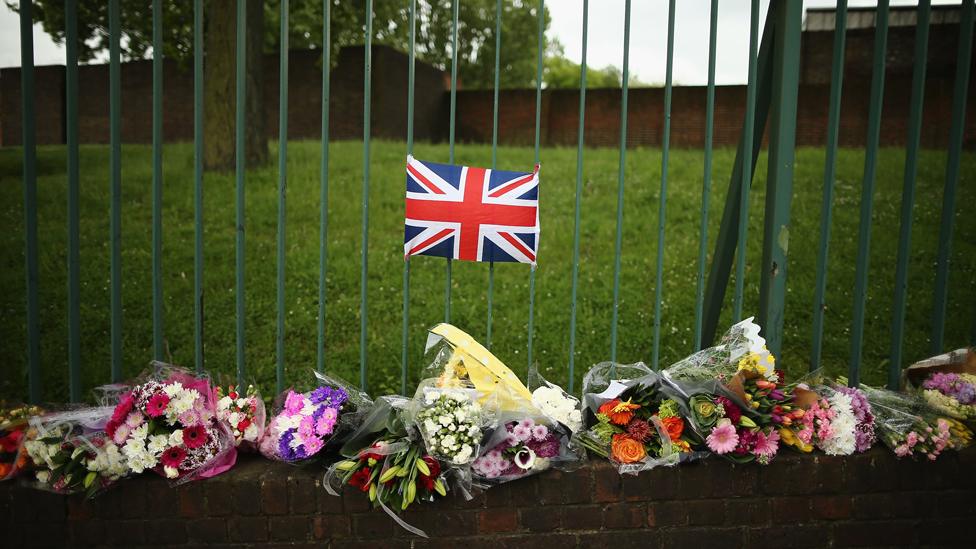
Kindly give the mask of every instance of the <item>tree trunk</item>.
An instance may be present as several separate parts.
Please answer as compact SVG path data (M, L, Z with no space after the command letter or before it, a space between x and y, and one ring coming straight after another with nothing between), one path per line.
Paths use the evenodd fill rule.
M229 171L235 168L236 81L236 0L211 0L208 4L206 36L205 81L205 139L204 162L206 170ZM256 166L268 162L268 147L262 108L263 98L262 74L263 68L264 13L263 0L249 0L247 11L246 94L245 117L246 122L245 157L247 166Z

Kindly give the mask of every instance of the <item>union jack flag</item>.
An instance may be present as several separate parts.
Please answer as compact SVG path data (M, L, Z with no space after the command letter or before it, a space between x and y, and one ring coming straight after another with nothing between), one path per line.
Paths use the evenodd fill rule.
M538 204L539 166L531 173L516 172L424 162L408 156L406 167L406 199L404 255L429 255L472 261L518 262L536 264L539 232Z

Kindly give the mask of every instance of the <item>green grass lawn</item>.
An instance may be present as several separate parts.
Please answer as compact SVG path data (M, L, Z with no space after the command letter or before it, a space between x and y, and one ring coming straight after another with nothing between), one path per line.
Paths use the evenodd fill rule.
M401 353L403 161L406 147L401 143L375 142L372 151L370 207L368 341L370 390L377 394L398 391ZM542 150L542 231L537 280L535 357L544 373L554 381L566 383L576 149L552 148ZM353 381L359 376L361 142L333 143L329 210L326 367ZM286 375L289 382L308 384L306 372L315 366L318 263L319 143L298 141L289 146ZM577 378L592 364L609 358L618 151L610 149L586 150L576 354ZM660 150L638 148L627 155L618 360L651 361ZM692 352L703 152L679 149L671 154L662 310L661 361L664 366ZM85 390L109 378L109 150L105 145L81 148L81 294L83 379ZM57 400L67 397L65 148L41 147L38 153L38 179L42 361L46 399ZM249 173L247 178L246 359L248 372L270 393L274 388L277 161ZM193 366L193 158L190 144L167 145L164 155L163 261L166 341L173 362ZM151 147L131 145L123 148L123 278L125 375L132 376L144 368L151 356ZM784 350L779 362L794 374L808 368L824 150L800 149L796 157ZM0 148L0 362L2 369L1 396L24 396L26 377L23 217L20 149ZM206 367L215 374L234 372L234 174L207 174L205 184L205 241ZM888 354L904 154L899 148L880 151L871 248L870 291L866 314L863 380L882 383ZM844 373L850 352L851 313L863 150L843 150L839 156L823 357L833 373ZM908 362L928 355L933 280L944 176L945 152L924 151L920 161L909 277L905 357ZM954 237L946 345L953 348L969 343L976 300L976 219L966 206L976 203L976 154L963 157ZM528 269L526 265L498 264L495 278L493 351L519 374L527 369ZM411 262L410 381L419 377L426 328L444 319L444 260L419 256ZM452 322L481 340L485 336L487 265L454 262ZM757 308L766 156L762 155L751 197L745 311ZM715 154L709 250L716 235L734 150L718 150ZM531 148L501 148L499 168L529 170L534 156ZM490 146L458 146L457 162L490 165ZM415 156L445 162L446 145L419 144ZM721 325L730 321L731 290Z

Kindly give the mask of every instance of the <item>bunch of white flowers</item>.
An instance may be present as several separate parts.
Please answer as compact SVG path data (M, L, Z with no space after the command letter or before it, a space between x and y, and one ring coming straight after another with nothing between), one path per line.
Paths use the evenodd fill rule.
M556 386L541 386L532 393L532 403L545 415L561 423L574 432L580 429L582 425L582 419L578 400L570 396Z
M481 406L472 400L467 392L459 390L426 390L424 394L422 410L417 414L417 422L430 453L438 458L456 465L462 465L468 463L478 456L478 449L481 439Z
M103 448L97 454L94 460L89 461L87 465L88 470L97 473L101 476L111 480L116 480L125 476L130 472L124 455L120 452L119 447L110 440L106 440Z
M836 391L828 400L835 415L830 424L830 436L826 439L821 441L818 445L827 455L849 455L854 453L856 446L856 432L857 420L853 410L852 399L849 395Z
M140 474L146 470L154 468L158 464L160 456L165 449L169 438L165 435L158 435L150 436L148 432L149 423L143 423L131 431L121 450L127 460L130 469L136 474Z

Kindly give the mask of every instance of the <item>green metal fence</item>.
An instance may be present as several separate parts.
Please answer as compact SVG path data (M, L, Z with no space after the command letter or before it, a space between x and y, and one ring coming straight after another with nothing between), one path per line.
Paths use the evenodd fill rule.
M761 37L759 31L760 1L751 0L747 98L742 132L711 265L706 265L709 200L711 187L718 0L711 0L702 200L698 254L694 344L697 349L713 341L734 261L733 318L741 318L749 196L764 131L768 122L769 152L760 289L760 318L773 354L781 351L788 265L787 245L790 222L803 2L772 1ZM29 400L42 401L40 350L34 76L31 1L20 0L23 121L23 197L26 274L26 330ZM81 400L81 373L79 294L79 200L77 0L66 0L67 244L68 375L70 399ZM945 327L949 264L971 64L975 0L963 0L938 253L933 291L932 352L942 351ZM873 203L883 102L889 8L887 0L877 5L869 118L860 209L849 380L857 384L861 367ZM928 0L919 3L892 324L888 383L897 384L901 366L907 282L931 6ZM120 1L109 0L110 85L110 379L117 382L122 375L121 168ZM823 200L813 316L811 369L821 365L826 283L844 68L847 0L838 1L828 113ZM163 0L153 0L152 179L152 312L153 358L164 359L163 289L163 57ZM236 367L238 379L245 379L245 260L246 0L238 0L236 16ZM194 359L197 370L204 369L203 92L203 0L194 0L193 46L194 104ZM276 380L279 391L285 384L287 159L289 2L281 0L281 24L276 282ZM368 387L367 310L370 156L371 44L373 36L372 0L365 1L365 58L363 78L363 159L360 285L360 385ZM668 0L667 60L653 312L653 367L659 367L672 86L676 1ZM569 389L574 390L584 152L589 1L583 0L580 88L568 357ZM325 333L329 171L329 70L323 70L322 83L317 369L326 369L324 350L330 343ZM609 357L616 360L626 162L631 0L626 0L623 24L623 73L612 314ZM454 163L457 101L459 0L452 5L449 161ZM410 29L406 154L413 152L416 0L408 0ZM539 0L534 160L539 163L545 4ZM496 0L494 107L492 137L492 168L497 163L502 0ZM401 390L407 390L409 324L410 260L403 269ZM535 269L528 271L527 363L533 364ZM486 345L491 346L494 265L488 265ZM322 16L325 60L331 55L331 2L324 0ZM451 321L451 260L446 260L444 320Z

